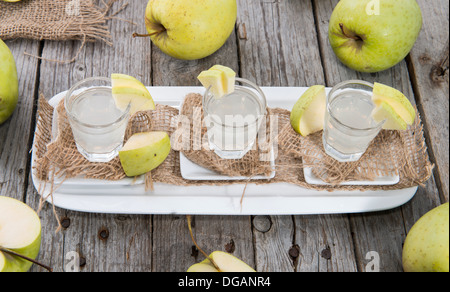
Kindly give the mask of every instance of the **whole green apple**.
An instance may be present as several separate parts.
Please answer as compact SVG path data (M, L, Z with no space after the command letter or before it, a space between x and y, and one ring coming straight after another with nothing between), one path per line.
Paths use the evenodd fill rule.
M224 45L234 29L237 16L237 5L236 0L192 0L188 1L184 0L149 0L145 14L145 21L148 33L155 45L168 55L178 59L189 60L201 59L212 54Z
M18 84L17 71L15 61L13 56L11 52L4 42L0 38L0 125L6 121L10 117L14 111L17 105L18 99Z
M329 26L329 38L330 44L336 55L346 66L357 71L372 73L385 70L394 66L404 59L414 46L422 27L422 14L420 8L415 0L341 0L335 8L331 16Z
M25 204L15 199L7 197L0 197L0 272L25 272L29 270L32 264L31 262L3 251L3 248L34 260L39 253L41 241L41 224L40 219L34 210Z
M403 266L405 272L449 272L449 202L432 210L426 214L416 222L408 234L403 247Z

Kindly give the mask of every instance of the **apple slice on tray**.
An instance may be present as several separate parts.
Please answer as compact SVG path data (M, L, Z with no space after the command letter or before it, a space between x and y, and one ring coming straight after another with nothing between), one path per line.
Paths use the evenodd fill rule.
M168 134L165 132L146 132L142 133L137 133L130 137L124 146L119 152L119 156L121 164L125 173L128 177L132 177L144 174L156 168L163 163L169 154L171 149L170 139Z
M326 93L325 86L321 85L316 85L310 87L299 99L294 106L291 112L290 118L291 124L295 131L303 136L307 136L317 132L323 130L326 107Z

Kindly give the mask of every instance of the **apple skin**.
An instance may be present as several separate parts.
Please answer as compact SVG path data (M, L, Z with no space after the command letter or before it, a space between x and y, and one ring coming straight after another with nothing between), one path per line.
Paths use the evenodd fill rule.
M447 203L435 208L427 213L416 222L408 234L403 247L403 267L405 272L449 272L449 203Z
M0 125L4 123L13 113L17 105L19 92L18 86L18 82L17 71L15 61L13 56L11 52L4 42L0 38Z
M165 0L149 0L145 14L145 21L148 33L153 34L151 38L154 44L160 48L164 53L175 58L185 60L195 60L204 58L212 54L224 45L234 29L237 17L237 5L236 0L173 0L169 1Z
M329 39L331 47L340 61L348 67L357 71L371 73L383 71L394 66L404 59L414 46L422 27L422 14L419 6L415 0L341 0L335 8L331 16L329 26ZM369 15L366 10L375 1L379 1L379 15Z

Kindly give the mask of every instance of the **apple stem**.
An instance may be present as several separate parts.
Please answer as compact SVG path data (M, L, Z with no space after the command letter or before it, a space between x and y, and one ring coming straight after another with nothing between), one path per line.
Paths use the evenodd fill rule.
M25 256L17 253L11 250L7 249L3 247L0 247L0 251L13 256L16 256L23 259L33 263L34 264L38 265L44 268L50 272L53 272L53 269L35 260Z
M186 215L189 230L191 238L194 244L201 253L209 260L218 271L220 271L220 269L213 259L209 257L209 255L204 252L197 244L193 235L192 228L192 216L190 215Z
M163 29L162 31L158 31L148 34L142 34L134 33L132 34L133 38L140 37L150 37L154 35L158 34L164 31Z
M340 23L339 25L342 32L345 37L352 39L356 41L361 41L364 39L360 36L359 36L356 34L347 30L347 29L343 23Z

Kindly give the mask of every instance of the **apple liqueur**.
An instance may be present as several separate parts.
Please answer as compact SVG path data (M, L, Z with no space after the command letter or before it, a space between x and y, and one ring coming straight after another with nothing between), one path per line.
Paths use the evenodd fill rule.
M372 95L370 91L354 89L355 90L346 90L336 94L332 100L327 105L327 113L325 118L324 135L324 143L326 151L340 161L340 155L348 155L348 161L354 161L359 159L364 153L371 142L378 134L380 129L377 123L373 119L371 115L374 108L375 107L371 100Z
M208 127L208 136L210 144L213 148L223 150L223 152L230 151L231 155L235 152L242 153L241 157L254 146L257 136L258 130L265 114L263 111L264 107L261 103L261 99L251 90L247 88L238 86L235 91L218 99L212 98L207 102L206 107L209 114L205 120ZM241 158L236 156L234 159Z
M124 134L127 126L126 122L119 121L124 113L116 107L112 94L111 88L101 87L93 87L85 90L79 94L71 106L71 115L80 123L72 123L72 129L73 133L76 138L76 142L80 152L87 152L92 154L101 153L117 152L123 145ZM105 128L105 125L111 125L111 127Z

